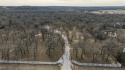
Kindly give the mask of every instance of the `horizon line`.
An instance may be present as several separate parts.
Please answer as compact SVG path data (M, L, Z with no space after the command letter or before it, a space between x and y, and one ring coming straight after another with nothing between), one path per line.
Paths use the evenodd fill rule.
M114 6L116 5L112 6L107 6L109 5L105 6L97 6L99 5L95 6L50 6L52 5L45 6L39 6L33 5L35 6L29 5L16 5L18 6L14 5L11 5L9 6L16 7L23 7L21 6L28 7L125 7L125 6ZM0 7L8 7L9 5L7 6L8 5L4 6L0 5Z

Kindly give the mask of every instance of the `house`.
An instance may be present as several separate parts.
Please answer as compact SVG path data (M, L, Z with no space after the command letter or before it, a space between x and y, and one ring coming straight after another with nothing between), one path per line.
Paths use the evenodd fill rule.
M119 22L113 25L115 26L113 27L121 29L125 29L125 23L121 22Z
M125 52L125 47L123 50L124 54Z
M117 36L116 30L117 31L118 30L113 29L111 30L105 30L101 32L106 36L114 38L118 37Z

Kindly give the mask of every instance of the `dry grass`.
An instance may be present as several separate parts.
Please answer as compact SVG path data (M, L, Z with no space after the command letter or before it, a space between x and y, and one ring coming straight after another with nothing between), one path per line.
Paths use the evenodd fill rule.
M0 70L59 70L59 66L57 65L32 65L18 64L0 64Z
M102 67L87 67L74 65L73 68L73 70L125 70L125 68L114 68Z
M60 70L59 65L33 65L19 64L0 64L0 70ZM73 65L73 70L125 70L124 66L123 68L114 68L100 67L91 67L81 66Z
M21 55L21 52L18 52L18 60L30 61L37 61L50 62L54 62L59 60L63 54L62 49L61 51L61 47L56 47L55 50L51 50L51 55L50 57L46 54L47 48L44 44L42 40L42 37L34 37L33 35L33 39L36 38L37 40L38 45L37 47L38 49L36 50L38 50L36 54L37 58L36 56L36 59L33 58L34 54L33 50L35 45L34 41L29 47L28 45L29 49L29 53L26 52L25 56L24 53L22 57ZM24 41L23 44L20 40L20 36L21 37L25 37L25 38L24 39L28 40L28 37L27 36L29 36L29 34L27 34L26 38L25 36L25 34L22 30L6 30L6 33L5 30L0 30L0 38L1 36L0 43L0 50L1 50L5 49L6 51L6 48L9 48L9 60L17 60L16 58L15 51L16 47L18 46L23 47L24 50L26 50L26 47ZM0 60L3 60L1 57L2 56L2 52L0 51ZM7 43L7 45L5 39L8 38ZM17 32L19 31L19 33ZM3 59L5 60L7 59Z

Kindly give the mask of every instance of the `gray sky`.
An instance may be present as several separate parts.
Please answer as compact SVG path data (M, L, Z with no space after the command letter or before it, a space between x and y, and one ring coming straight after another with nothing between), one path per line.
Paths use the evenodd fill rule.
M0 0L0 6L20 6L24 5L37 6L125 6L125 0Z

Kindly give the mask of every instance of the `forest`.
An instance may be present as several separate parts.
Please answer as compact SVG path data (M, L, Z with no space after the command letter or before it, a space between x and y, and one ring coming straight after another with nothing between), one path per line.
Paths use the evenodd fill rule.
M0 60L24 60L31 61L29 60L36 61L51 61L53 62L59 60L61 56L62 56L64 52L64 48L65 44L64 41L61 36L45 29L44 26L49 26L53 28L50 30L56 29L62 31L60 32L66 36L67 36L68 40L70 44L71 52L71 59L74 60L81 62L92 63L108 63L108 64L112 63L116 63L118 62L124 65L125 63L125 52L122 51L125 47L125 14L95 14L90 12L91 10L87 8L83 8L85 9L83 12L82 8L72 8L72 10L67 10L64 8L63 10L57 9L59 7L55 7L56 11L51 11L51 7L49 7L49 10L44 9L44 11L40 10L41 11L31 11L30 9L26 10L18 10L12 7L9 7L10 10L0 10ZM100 10L100 7L93 10ZM23 7L20 9L28 9L24 7ZM101 8L101 9L105 9L106 8ZM86 11L85 10L88 11L88 12L84 12ZM120 9L123 8L122 6Z

